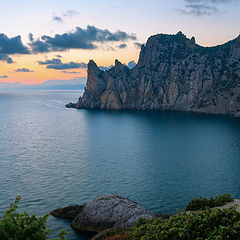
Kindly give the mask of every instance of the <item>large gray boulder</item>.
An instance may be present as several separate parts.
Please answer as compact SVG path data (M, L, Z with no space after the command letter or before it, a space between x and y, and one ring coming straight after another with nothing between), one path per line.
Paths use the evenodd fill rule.
M135 202L128 199L128 198L117 195L109 195L107 196L102 196L98 198L94 201L87 202L82 210L74 219L72 223L72 227L77 230L84 231L99 232L113 227L117 227L127 229L131 228L135 224L139 218L151 219L155 214L147 210Z

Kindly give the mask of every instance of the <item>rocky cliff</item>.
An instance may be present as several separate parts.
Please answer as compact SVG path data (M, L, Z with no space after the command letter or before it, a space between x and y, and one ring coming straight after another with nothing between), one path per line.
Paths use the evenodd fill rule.
M91 109L125 109L148 110L173 110L188 111L219 114L225 114L240 117L240 36L233 40L221 45L213 47L202 47L195 43L195 38L188 39L181 31L175 35L158 34L149 38L145 46L142 46L138 63L132 70L128 68L116 60L114 67L106 71L101 71L92 59L88 65L88 75L87 84L83 95L77 103L65 105L68 107Z

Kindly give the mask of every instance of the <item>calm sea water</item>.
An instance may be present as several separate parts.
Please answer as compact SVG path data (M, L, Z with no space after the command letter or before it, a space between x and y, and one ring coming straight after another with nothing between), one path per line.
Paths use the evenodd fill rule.
M0 93L0 215L7 209L9 204L18 195L22 195L21 209L40 215L47 213L54 209L72 204L80 204L93 199L103 194L116 193L126 196L138 202L148 209L158 212L175 213L177 208L182 210L190 199L201 196L214 196L221 193L231 193L235 198L240 198L240 120L228 117L198 115L189 113L117 111L96 111L67 109L63 105L71 101L76 101L81 92L74 91L28 91ZM52 231L52 237L56 237L59 230L63 227L69 231L68 240L83 239L88 239L89 236L75 232L71 228L68 221L50 217L48 224Z

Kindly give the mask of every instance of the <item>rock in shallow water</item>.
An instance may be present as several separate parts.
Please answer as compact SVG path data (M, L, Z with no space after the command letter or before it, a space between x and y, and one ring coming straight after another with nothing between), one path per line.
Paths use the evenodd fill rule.
M73 219L83 210L84 206L85 205L73 205L75 206L70 206L62 208L57 209L51 212L52 215L56 217L67 218Z
M83 209L72 222L72 228L79 230L83 230L95 232L99 232L108 228L117 227L127 229L131 228L135 224L139 218L147 218L147 219L151 218L155 215L149 211L148 211L141 206L135 202L128 199L129 198L122 197L118 195L110 195L106 196L102 196L95 200L96 201L91 201L87 202Z
M118 195L109 195L105 196L101 196L94 201L89 201L84 205L80 206L78 205L57 209L51 212L52 215L56 217L71 218L73 219L72 226L75 229L80 231L99 232L111 228L121 228L128 229L132 227L136 223L139 218L149 219L157 216L156 214L147 210L141 206L137 203L125 197Z

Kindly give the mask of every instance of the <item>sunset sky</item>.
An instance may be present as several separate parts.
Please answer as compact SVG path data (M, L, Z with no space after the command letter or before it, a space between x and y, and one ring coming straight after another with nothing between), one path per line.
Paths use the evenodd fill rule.
M90 0L86 1L78 0L0 0L0 82L18 82L28 84L34 84L43 82L47 80L70 80L86 76L86 65L91 58L99 65L107 67L113 64L116 58L123 63L127 63L133 60L137 62L141 44L145 43L149 36L159 33L165 33L174 34L181 30L188 37L195 36L197 43L204 46L211 46L221 44L238 36L240 32L240 0L234 0L129 0Z

